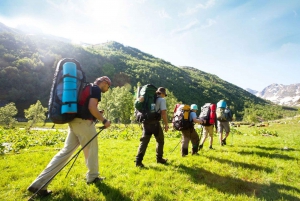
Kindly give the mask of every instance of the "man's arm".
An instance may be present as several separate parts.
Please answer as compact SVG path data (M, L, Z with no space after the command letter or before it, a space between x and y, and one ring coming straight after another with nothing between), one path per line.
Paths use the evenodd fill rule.
M110 126L110 121L108 121L104 118L102 114L98 109L97 107L98 101L96 98L90 98L88 106L88 108L90 112L94 117L102 122L106 128Z
M161 113L161 114L165 128L166 133L167 132L169 127L168 124L167 115L167 111L166 110L162 110Z
M197 119L197 117L195 117L194 119L193 117L193 122L196 123L202 124L205 123L205 120L201 119Z

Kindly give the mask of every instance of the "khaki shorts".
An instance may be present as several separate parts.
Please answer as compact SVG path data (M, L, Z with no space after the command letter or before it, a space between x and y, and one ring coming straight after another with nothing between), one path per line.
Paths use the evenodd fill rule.
M228 121L223 122L219 121L217 121L218 125L218 132L221 133L223 132L223 128L227 134L228 133L230 132L230 126Z
M209 136L208 135L211 137L213 137L213 131L214 125L210 125L208 126L204 126L203 129L203 134L205 138Z

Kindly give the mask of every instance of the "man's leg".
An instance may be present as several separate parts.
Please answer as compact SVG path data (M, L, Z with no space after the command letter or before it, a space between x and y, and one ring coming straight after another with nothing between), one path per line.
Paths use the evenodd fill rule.
M191 131L191 135L192 151L192 155L196 154L197 156L198 154L199 141L200 142L199 136L195 129L193 128Z
M140 143L136 157L136 166L139 167L144 167L144 165L142 163L143 158L146 152L147 147L150 140L152 134L149 125L143 124L143 133L141 138L140 139Z
M203 148L203 145L205 141L208 136L208 131L207 127L209 126L204 126L203 129L203 136L200 143L199 148L199 150Z
M163 159L163 155L164 141L164 134L161 126L160 123L157 123L154 128L155 129L154 134L154 135L156 139L157 144L156 149L156 155L157 163L160 163L165 164L167 161L167 159Z
M69 123L69 128L68 135L65 142L63 149L60 150L52 159L47 166L40 174L32 183L28 188L28 190L34 193L35 192L41 187L44 185L43 190L46 190L48 185L50 184L50 179L66 164L68 160L79 145L79 142L77 138L74 134Z
M89 143L83 150L85 158L85 162L88 169L88 173L87 171L86 176L87 183L91 183L92 182L96 179L98 179L99 173L98 149L98 141L96 136L90 143L89 141L97 134L97 132L93 122L89 120L77 119L76 120L72 125L75 133L78 138L82 148L84 146L88 143L89 142Z
M187 155L188 155L188 147L190 138L189 137L189 131L185 130L183 131L182 132L182 140L181 153L183 157Z

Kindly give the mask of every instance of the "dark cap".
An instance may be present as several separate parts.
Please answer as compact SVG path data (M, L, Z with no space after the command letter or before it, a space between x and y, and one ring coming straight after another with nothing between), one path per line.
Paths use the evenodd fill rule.
M166 95L164 96L167 96L166 91L166 89L162 87L159 87L156 92L157 93L161 93Z

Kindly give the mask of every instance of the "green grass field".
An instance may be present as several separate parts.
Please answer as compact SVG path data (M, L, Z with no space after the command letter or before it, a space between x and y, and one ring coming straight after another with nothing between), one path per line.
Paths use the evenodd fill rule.
M300 200L300 165L299 161L300 141L300 127L299 118L281 123L272 123L267 127L262 128L243 126L234 129L227 141L227 145L222 147L218 144L217 135L214 136L214 150L208 150L208 139L204 145L204 149L200 151L200 155L182 158L180 152L180 145L176 147L180 141L180 134L176 131L170 131L166 133L164 155L169 160L167 165L157 164L155 156L155 138L152 137L143 162L147 168L142 169L136 168L134 162L139 142L141 131L139 127L113 128L103 131L99 137L100 175L107 178L102 183L90 185L85 184L85 174L87 170L81 153L67 178L65 177L70 165L55 177L49 187L54 193L48 198L38 198L34 200L109 200L113 201L124 200L161 200L165 201L178 200L291 200ZM9 139L6 135L21 136L23 140L27 140L27 145L21 146L16 150L0 155L1 178L0 183L0 200L27 200L31 195L26 189L63 145L60 138L67 134L55 132L30 133L31 137L24 137L22 133L15 130L1 130L2 139ZM36 138L37 142L32 142Z

